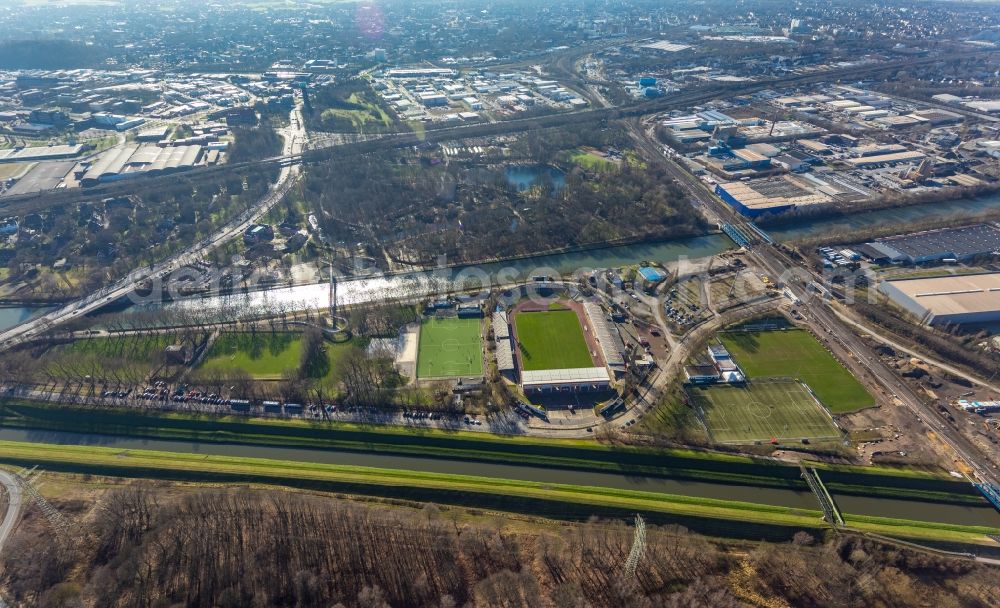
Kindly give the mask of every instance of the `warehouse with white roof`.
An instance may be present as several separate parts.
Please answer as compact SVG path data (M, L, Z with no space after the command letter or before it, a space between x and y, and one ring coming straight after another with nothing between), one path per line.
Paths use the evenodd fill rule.
M922 322L933 325L964 325L994 323L1000 321L1000 273L982 273L978 274L946 276L930 278L906 279L881 282L879 289L898 305L920 318Z

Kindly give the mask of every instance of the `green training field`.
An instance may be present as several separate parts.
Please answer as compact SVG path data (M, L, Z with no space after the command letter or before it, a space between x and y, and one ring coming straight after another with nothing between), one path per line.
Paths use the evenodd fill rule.
M527 371L593 367L594 363L588 347L578 317L573 310L550 310L543 312L524 312L516 314L514 319L523 369Z
M421 379L434 378L447 378L482 375L482 344L480 334L480 319L444 318L446 319L430 318L422 322L420 332L417 363L417 377Z
M691 389L689 393L696 406L700 409L712 438L718 443L751 443L757 441L770 442L773 438L782 441L799 441L804 438L814 440L839 438L839 432L829 417L801 383L792 381L750 383L745 388L722 385Z
M852 412L874 405L874 399L854 376L835 359L809 332L802 330L786 330L784 331L736 332L720 334L721 340L751 381L756 378L773 377L791 377L805 382L813 391L821 402L834 414Z

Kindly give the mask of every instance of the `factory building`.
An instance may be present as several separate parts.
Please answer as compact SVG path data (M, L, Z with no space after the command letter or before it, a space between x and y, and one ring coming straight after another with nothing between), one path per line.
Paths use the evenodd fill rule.
M893 165L906 162L910 162L921 161L927 157L924 153L917 151L906 151L887 154L883 154L847 159L847 163L857 168L866 168L875 167L881 165Z
M0 163L7 162L17 162L34 161L55 160L72 158L81 154L84 150L84 146L80 143L75 145L62 145L27 147L15 149L0 150Z
M202 160L203 146L182 146L163 148L153 145L130 144L111 149L96 160L81 176L81 185L88 186L120 180L141 175L154 175L174 172L192 168Z
M732 182L716 184L715 192L720 198L746 216L757 217L766 213L779 213L802 207L828 204L832 201L830 197L809 187L791 176L783 176L778 178L753 182Z
M866 244L859 248L864 255L873 261L882 262L917 264L952 259L958 261L963 261L1000 251L1000 228L991 224L977 224L969 226L932 230L883 238Z
M878 288L895 303L929 325L963 325L992 323L1000 321L1000 273L983 273L979 274L883 281Z

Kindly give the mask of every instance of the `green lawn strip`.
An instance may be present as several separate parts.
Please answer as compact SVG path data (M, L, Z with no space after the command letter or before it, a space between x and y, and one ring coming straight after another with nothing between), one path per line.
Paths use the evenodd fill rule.
M273 446L301 447L421 455L489 462L531 463L541 466L709 480L765 487L804 488L797 468L730 454L681 449L609 446L586 440L563 440L493 435L482 433L343 423L318 423L225 417L196 416L181 413L159 414L121 410L76 409L16 402L0 408L0 425L12 428L97 433L137 437ZM978 504L982 500L970 484L913 470L883 468L866 468L816 463L832 492L956 503Z
M968 542L996 545L987 535L1000 535L1000 529L984 526L975 526L927 522L912 520L874 516L852 515L844 514L845 525L850 528L882 534L889 536L915 539Z
M526 312L516 314L514 318L522 361L525 370L539 370L581 368L592 367L594 363L582 331L578 317L573 310L560 311Z
M58 352L71 353L77 355L89 355L107 358L121 358L150 360L168 346L176 342L175 336L167 334L154 334L156 335L116 337L100 337L80 339L54 349Z
M205 360L199 367L203 370L243 370L256 379L281 379L285 371L297 369L300 363L301 351L301 335L291 333L272 334L258 333L248 333L234 334L228 333L220 336L212 346Z
M84 446L66 446L0 441L0 462L17 466L38 465L47 470L211 482L246 482L341 491L346 487L357 493L385 494L385 488L438 490L465 505L497 504L487 496L499 496L501 500L516 498L575 505L611 508L623 513L636 511L702 519L712 519L789 527L820 528L818 511L683 496L661 493L499 479L473 476L238 457L210 456ZM1000 529L864 516L846 516L848 525L854 529L907 538L968 543L986 543L986 534L1000 534Z
M835 414L856 411L874 404L873 398L854 376L835 359L810 333L803 330L785 330L779 331L745 332L731 332L720 334L720 338L752 382L755 377L783 376L800 379L812 389L821 402Z
M618 164L601 157L587 150L577 150L569 154L570 162L571 162L585 169L600 172L610 172L618 169Z
M473 476L249 458L198 455L84 446L66 446L0 441L0 462L16 465L37 464L47 470L57 470L107 467L110 471L134 471L141 477L170 477L169 472L174 471L186 478L203 474L217 480L220 475L251 476L263 483L289 486L289 479L361 485L430 488L478 494L492 494L607 507L789 526L817 527L821 513L817 511L632 490L623 490L564 484L553 484Z

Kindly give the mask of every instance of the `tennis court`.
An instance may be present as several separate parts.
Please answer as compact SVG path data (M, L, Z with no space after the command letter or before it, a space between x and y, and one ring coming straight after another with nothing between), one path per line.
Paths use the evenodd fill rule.
M480 320L475 318L428 318L421 323L417 362L417 378L422 379L467 377L465 376L481 376L483 372L482 353L482 345L480 335Z

